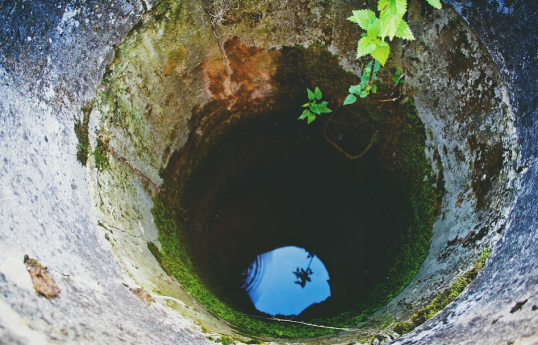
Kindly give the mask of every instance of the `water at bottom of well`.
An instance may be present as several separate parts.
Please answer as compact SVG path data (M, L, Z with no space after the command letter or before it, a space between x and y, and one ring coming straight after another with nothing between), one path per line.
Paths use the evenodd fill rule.
M289 316L299 314L313 304L323 302L331 295L328 272L321 260L314 254L302 248L291 246L285 246L257 256L255 260L244 273L245 282L242 288L249 296L256 309L260 311L274 316L279 315Z

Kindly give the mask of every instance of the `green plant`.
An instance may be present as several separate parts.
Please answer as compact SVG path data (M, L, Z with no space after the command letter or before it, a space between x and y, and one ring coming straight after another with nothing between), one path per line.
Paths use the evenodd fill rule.
M319 88L315 86L315 90L313 91L307 88L307 91L309 102L302 105L302 107L306 108L298 119L299 120L306 119L308 124L312 123L317 117L324 113L329 113L333 112L327 107L328 102L324 101L320 102L322 98L322 94Z
M380 63L376 60L372 60L367 66L364 70L362 75L360 84L350 86L349 90L349 94L344 101L344 105L355 103L357 99L356 96L359 96L360 98L364 98L368 96L370 92L375 93L377 92L377 85L372 82L378 80L376 74L380 68Z
M372 72L372 62L369 63L362 76L360 85L351 85L349 89L349 94L344 101L344 105L355 103L357 99L356 96L363 98L367 97L370 92L376 93L378 87L372 82L376 80L376 73L379 69L379 65L384 66L390 54L390 45L384 40L387 36L391 41L395 37L407 40L414 40L414 36L407 22L403 19L407 9L407 0L379 0L377 8L380 13L378 18L374 11L367 9L352 11L353 15L347 18L351 22L358 24L360 28L367 32L361 34L362 38L358 41L357 50L357 60L363 56L369 55L374 59L375 63ZM404 82L400 76L402 71L398 70L392 80L397 84ZM441 8L440 0L427 0L430 5L436 8Z
M397 84L402 84L404 82L403 77L399 68L395 73L393 78L391 79Z
M366 32L361 35L363 37L358 41L357 54L357 59L368 54L384 66L390 54L390 46L385 40L386 36L391 40L396 37L408 40L414 40L414 37L408 24L403 18L407 10L407 0L379 0L377 8L380 12L379 17L371 10L364 9L362 10L352 11L353 15L346 19L357 24ZM429 4L436 8L441 8L440 0L427 0Z

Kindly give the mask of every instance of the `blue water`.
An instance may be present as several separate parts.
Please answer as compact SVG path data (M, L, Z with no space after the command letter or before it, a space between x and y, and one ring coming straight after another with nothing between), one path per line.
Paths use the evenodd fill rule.
M256 259L245 273L246 278L243 287L247 292L256 309L262 312L272 315L283 315L288 316L297 315L313 304L321 302L327 299L331 293L328 281L330 278L327 270L319 258L305 249L293 246L285 246L260 255Z

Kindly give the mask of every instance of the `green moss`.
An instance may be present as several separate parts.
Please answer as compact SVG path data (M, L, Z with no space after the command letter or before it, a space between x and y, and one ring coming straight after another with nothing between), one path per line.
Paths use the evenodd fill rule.
M147 242L147 246L150 251L160 265L163 270L169 275L171 276L172 274L167 267L165 262L162 256L159 251L158 247L152 242Z
M92 103L89 103L82 107L83 116L83 120L76 119L74 123L74 127L75 133L79 142L77 145L77 159L83 166L87 166L86 165L90 150L90 144L88 132L88 127L90 118L90 114L92 109Z
M217 341L224 345L230 345L234 343L234 340L232 338L225 336L221 336Z
M408 333L431 318L437 313L442 310L458 296L473 281L484 266L487 259L492 251L488 249L481 253L480 257L473 263L473 268L460 277L459 276L458 280L446 289L428 305L415 313L410 320L394 323L394 331L402 335Z
M88 130L90 115L93 106L93 102L85 105L82 109L84 115L82 121L75 121L74 130L79 142L77 146L77 160L84 166L86 166L90 151L90 142ZM107 144L97 132L97 141L95 149L92 153L95 159L96 166L99 171L105 171L109 166L107 151Z
M97 140L96 146L94 152L92 153L94 157L96 166L98 170L102 172L102 171L106 170L109 166L108 153L107 154L108 144L99 136Z

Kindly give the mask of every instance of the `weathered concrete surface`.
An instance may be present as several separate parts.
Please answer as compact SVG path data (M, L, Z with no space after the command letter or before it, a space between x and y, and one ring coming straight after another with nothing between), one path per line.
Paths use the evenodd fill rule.
M193 322L156 303L148 308L121 283L136 286L111 253L109 243L98 232L97 219L92 214L91 200L86 187L85 170L75 158L77 140L73 131L73 117L78 117L80 104L92 97L113 47L126 33L152 3L143 1L89 2L48 1L40 2L21 1L0 3L1 30L0 103L0 304L0 344L86 343L103 344L127 343L132 344L199 344L207 342ZM61 289L59 297L49 300L36 294L23 262L25 253L46 265Z
M6 19L0 26L1 35L0 98L0 224L0 291L0 339L6 343L52 343L59 342L120 343L203 343L205 339L199 329L192 331L193 323L157 303L148 309L122 283L135 286L160 267L147 260L146 240L156 240L150 223L131 227L128 233L113 231L128 253L122 256L112 249L96 222L101 219L87 188L86 173L93 182L96 173L83 169L75 158L77 140L73 132L73 117L81 118L80 106L93 97L113 50L152 3L144 0L107 2L98 0L83 2L20 2L0 5L1 17ZM518 165L512 167L520 179L514 187L517 196L509 208L508 222L485 270L462 296L446 310L417 330L395 343L498 343L513 341L523 344L537 342L538 316L536 294L538 227L536 178L537 90L537 55L533 30L537 23L536 5L524 1L500 2L454 2L453 5L483 41L507 84L508 96L515 117L520 150ZM283 13L301 28L290 34L290 27L272 25L272 16L264 17L256 28L238 26L233 34L242 36L245 42L268 48L289 44L306 44L324 36L321 28L338 17L342 23L347 13L315 12L313 29L304 29L310 12L299 7L288 9L288 1L275 6L274 13ZM23 263L25 253L48 266L62 291L57 299L47 300L35 294ZM342 52L342 64L353 71L353 42L340 24L333 26L333 52ZM139 197L132 203L147 211L152 206L142 187L133 183L128 186ZM453 233L442 238L465 237L471 229L452 229ZM454 184L453 204L458 198L459 182ZM143 265L137 266L133 253L140 253ZM520 310L510 312L517 303L527 300ZM439 289L451 281L444 278ZM433 264L443 245L431 260Z
M515 188L515 196L502 237L492 254L485 268L469 288L444 310L412 333L392 343L397 344L538 344L538 298L538 267L537 263L538 241L538 217L536 180L538 171L536 166L537 144L538 94L537 89L538 77L538 50L535 44L538 9L535 2L517 1L450 1L486 46L508 86L509 97L516 120L520 154L516 170L521 176Z

